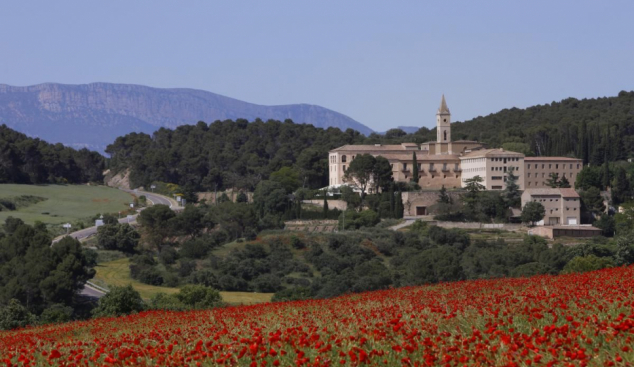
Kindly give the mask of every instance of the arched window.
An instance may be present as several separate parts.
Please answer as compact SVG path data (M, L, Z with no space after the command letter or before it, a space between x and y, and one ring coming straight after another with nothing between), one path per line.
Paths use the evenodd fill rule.
M342 163L344 163L348 160L347 159L346 155L342 155L341 160Z
M444 131L444 141L448 140L447 139L447 131Z

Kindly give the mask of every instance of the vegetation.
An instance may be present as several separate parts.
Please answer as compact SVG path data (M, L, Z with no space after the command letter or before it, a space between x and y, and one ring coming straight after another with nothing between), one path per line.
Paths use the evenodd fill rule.
M4 314L23 315L15 319L20 323L25 322L30 323L37 316L42 314L50 307L56 307L60 304L73 307L78 304L77 292L83 287L85 282L93 277L95 272L90 266L78 241L67 236L51 247L52 239L44 225L37 223L33 226L25 224L19 219L13 218L7 218L3 227L4 234L0 237L0 305L5 305ZM10 325L10 321L0 321L4 325Z
M3 158L0 162L0 183L37 184L49 183L56 184L98 182L103 180L102 172L105 166L105 158L98 153L86 149L76 150L60 144L50 144L39 139L30 137L9 128L3 124L0 128L0 151Z

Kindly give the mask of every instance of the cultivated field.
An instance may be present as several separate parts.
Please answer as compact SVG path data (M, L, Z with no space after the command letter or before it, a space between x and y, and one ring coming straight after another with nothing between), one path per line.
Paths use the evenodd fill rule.
M123 191L103 186L71 185L34 185L0 184L0 198L13 198L25 195L37 196L48 199L43 201L20 208L14 211L0 211L0 221L4 222L7 217L11 216L19 218L29 224L39 221L49 225L60 224L90 217L100 213L115 213L129 209L129 205L132 199L131 195Z
M92 282L100 286L106 287L111 286L124 286L130 284L139 292L144 299L150 299L158 293L164 293L171 294L179 292L179 288L156 286L145 284L135 280L130 277L129 262L129 258L123 258L100 264L95 267L96 275ZM232 292L220 292L224 301L233 304L252 304L271 301L272 293Z
M634 267L621 267L589 273L525 278L467 281L355 294L332 299L265 304L185 312L152 311L119 318L107 318L0 333L0 357L7 365L156 366L361 366L633 366L632 336L634 329Z

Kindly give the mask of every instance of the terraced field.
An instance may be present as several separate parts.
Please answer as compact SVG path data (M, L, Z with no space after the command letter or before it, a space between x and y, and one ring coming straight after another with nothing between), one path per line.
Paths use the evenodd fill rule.
M159 292L170 294L177 293L180 289L171 287L154 286L142 283L135 280L130 277L129 262L129 258L124 258L100 264L95 269L97 272L95 277L92 281L96 284L103 287L113 286L123 286L130 284L139 292L144 299L150 299ZM233 292L220 292L224 301L233 304L254 304L258 303L269 302L273 294L269 293Z

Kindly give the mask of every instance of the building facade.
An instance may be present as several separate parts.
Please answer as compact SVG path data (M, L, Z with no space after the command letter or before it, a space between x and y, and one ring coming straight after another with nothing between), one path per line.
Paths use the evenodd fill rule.
M538 225L559 226L558 225L580 225L581 204L579 195L573 188L538 188L536 189L525 189L521 197L521 203L522 209L528 202L538 202L543 205L545 212L544 219L536 223Z
M355 184L344 180L345 171L358 154L368 154L385 157L391 164L394 181L412 181L413 153L415 152L419 175L418 183L422 189L436 190L442 187L451 188L465 187L465 181L476 176L480 176L487 190L503 190L511 167L517 177L520 189L546 187L545 183L552 173L558 173L560 178L566 177L573 187L576 178L582 167L581 160L562 157L526 157L522 154L501 149L486 149L480 142L465 140L451 141L451 115L444 96L436 114L437 140L423 143L419 145L415 143L404 143L396 145L346 145L329 151L329 185Z

